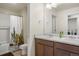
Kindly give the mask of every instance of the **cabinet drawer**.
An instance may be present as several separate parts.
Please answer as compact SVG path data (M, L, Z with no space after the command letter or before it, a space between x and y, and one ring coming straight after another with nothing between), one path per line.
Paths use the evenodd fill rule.
M67 44L61 43L59 43L55 42L54 45L55 48L59 48L70 52L77 53L79 54L79 47L77 46Z
M37 39L36 37L36 41L35 39L36 43L45 44L43 45L53 46L53 41L44 40L42 39Z

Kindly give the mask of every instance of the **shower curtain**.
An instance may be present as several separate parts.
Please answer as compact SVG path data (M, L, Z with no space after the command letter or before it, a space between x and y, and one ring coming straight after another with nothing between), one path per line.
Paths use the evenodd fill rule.
M20 34L22 36L23 35L22 32L23 34L22 30L23 32L22 25L22 17L18 16L10 15L10 37L11 43L13 43L12 34L13 33L15 32L15 39L13 40L17 40L19 36L20 39ZM22 40L23 40L23 39L22 38Z

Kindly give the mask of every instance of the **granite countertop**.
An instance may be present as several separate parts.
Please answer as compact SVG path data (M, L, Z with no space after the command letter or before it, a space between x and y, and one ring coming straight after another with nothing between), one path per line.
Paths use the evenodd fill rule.
M53 36L43 35L35 35L35 38L40 38L40 39L52 41L57 42L68 44L75 45L75 46L79 46L79 39L72 39L68 38L64 37L66 38L63 37L61 38L57 36Z

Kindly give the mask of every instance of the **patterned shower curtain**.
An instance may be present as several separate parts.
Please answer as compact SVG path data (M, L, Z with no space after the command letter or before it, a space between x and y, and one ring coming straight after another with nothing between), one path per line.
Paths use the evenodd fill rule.
M23 35L22 22L22 17L18 16L11 15L10 18L10 35L11 43L15 43L19 45L22 44L23 44L24 39L23 41Z

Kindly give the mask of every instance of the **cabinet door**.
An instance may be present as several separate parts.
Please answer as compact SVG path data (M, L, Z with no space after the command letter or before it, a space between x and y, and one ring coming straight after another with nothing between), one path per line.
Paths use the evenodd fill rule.
M45 50L44 53L45 56L53 56L53 47L49 46L45 46L44 49Z
M36 45L36 56L43 56L44 54L44 46L42 44L38 43Z
M79 56L79 54L74 53L70 53L70 56Z
M56 56L69 56L71 54L69 52L62 49L56 48L55 47L54 54Z

